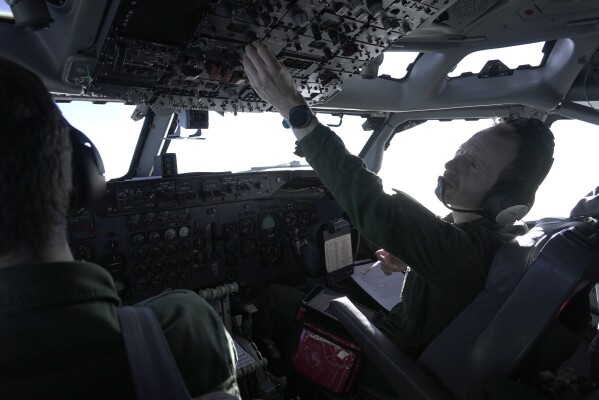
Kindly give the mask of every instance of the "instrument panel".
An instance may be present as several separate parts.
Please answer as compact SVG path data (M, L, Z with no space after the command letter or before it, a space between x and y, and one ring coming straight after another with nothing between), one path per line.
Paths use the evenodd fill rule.
M351 77L400 39L439 17L441 12L450 2L434 0L344 0L328 2L320 0L266 1L203 1L173 0L169 2L122 0L111 3L94 49L86 54L74 57L65 76L66 82L83 87L87 95L106 96L132 103L150 105L155 109L191 109L236 112L255 112L272 110L248 84L241 63L244 46L256 40L262 41L291 72L301 93L311 105L324 102L340 92L342 81Z
M104 204L96 211L88 211L69 219L68 227L71 249L76 259L94 262L106 268L115 279L119 293L124 303L133 303L154 295L168 288L199 289L234 282L243 288L270 283L302 279L301 249L306 243L306 232L341 216L342 212L313 172L284 171L273 173L227 174L179 176L108 183Z

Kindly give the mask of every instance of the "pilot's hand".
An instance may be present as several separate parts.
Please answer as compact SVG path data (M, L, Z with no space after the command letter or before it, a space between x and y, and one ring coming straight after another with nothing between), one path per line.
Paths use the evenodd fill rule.
M381 263L381 269L385 275L390 275L394 272L405 272L409 266L404 262L383 249L380 249L375 252L377 258Z
M271 104L286 119L289 115L290 109L295 106L306 104L304 99L295 86L295 83L289 71L276 59L271 50L259 42L255 41L245 47L245 53L242 60L245 71L251 85L259 96L265 101Z

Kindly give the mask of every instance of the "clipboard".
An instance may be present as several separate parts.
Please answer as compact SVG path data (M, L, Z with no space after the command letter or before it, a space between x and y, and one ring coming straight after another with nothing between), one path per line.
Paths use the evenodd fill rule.
M353 276L354 270L350 225L347 220L341 219L337 219L328 223L328 229L323 231L323 240L325 263L327 274L327 281L332 284L341 280Z

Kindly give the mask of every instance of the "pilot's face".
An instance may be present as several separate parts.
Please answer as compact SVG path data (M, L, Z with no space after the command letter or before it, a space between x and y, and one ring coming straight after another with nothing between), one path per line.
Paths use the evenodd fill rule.
M501 172L514 161L518 150L518 140L511 135L498 132L501 127L492 127L479 132L474 135L459 148L454 158L446 163L443 177L445 181L445 192L443 201L453 207L463 209L478 209L486 193L495 185Z

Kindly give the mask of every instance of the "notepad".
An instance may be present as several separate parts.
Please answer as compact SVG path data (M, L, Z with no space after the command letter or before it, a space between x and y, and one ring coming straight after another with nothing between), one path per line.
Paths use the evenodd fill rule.
M377 302L383 307L389 311L397 304L402 301L402 293L405 275L403 272L395 272L390 275L385 275L382 271L380 267L376 267L364 274L374 263L365 263L367 264L355 265L352 279Z

